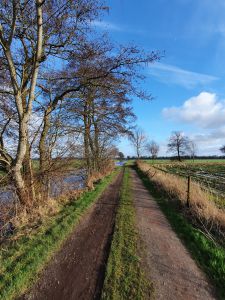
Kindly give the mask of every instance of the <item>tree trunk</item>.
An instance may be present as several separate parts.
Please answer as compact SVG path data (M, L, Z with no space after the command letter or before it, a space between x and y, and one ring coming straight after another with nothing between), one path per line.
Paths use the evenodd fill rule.
M89 130L88 125L86 121L86 117L84 117L84 153L87 171L87 172L90 176L91 170L90 154L89 147Z
M91 131L90 133L91 127L91 122L90 109L90 105L89 98L86 102L85 100L83 115L84 129L84 151L86 164L87 172L86 184L88 187L89 188L93 188L93 184L90 180L91 177L93 173L93 170L95 170L95 162L93 158L94 158L94 147L93 142L91 136Z
M139 161L140 155L139 150L139 146L138 145L136 151L137 149L137 157Z
M30 203L29 194L26 187L24 179L22 175L22 170L24 158L25 157L27 148L26 149L27 141L27 121L28 123L27 115L23 115L23 118L20 120L19 125L19 138L17 150L17 154L16 158L14 162L14 165L12 169L12 176L15 183L16 190L20 201L23 204L30 206Z
M28 122L30 118L32 110L32 104L35 97L35 90L39 68L39 64L41 60L42 52L43 31L42 16L42 6L44 1L40 0L36 0L36 11L37 33L37 40L35 52L35 57L34 62L32 68L32 73L30 83L29 91L29 95L27 98L27 102L26 107L24 107L22 98L23 92L21 87L17 79L17 74L12 55L10 44L5 42L5 41L1 36L0 41L3 46L4 53L7 60L12 85L14 93L15 101L19 119L19 137L16 157L13 163L12 175L18 195L20 202L25 205L30 206L30 200L29 196L24 179L22 175L22 168L27 149L28 135Z
M179 162L181 162L180 151L179 147L177 148L178 158Z
M50 191L49 192L50 187L49 172L49 150L47 144L47 139L48 133L50 126L50 119L51 107L49 107L45 112L43 120L43 127L39 143L39 151L40 163L39 168L41 175L42 186L41 190L42 194L42 198L46 198L46 200L48 200Z
M96 170L99 171L100 171L101 167L100 164L100 160L99 153L100 155L99 146L99 131L98 126L96 122L94 122L94 127L95 133L94 137L95 153L95 158Z
M39 168L42 173L44 173L47 169L48 151L48 149L46 141L50 125L50 109L47 109L45 112L43 120L43 127L39 143L39 150L40 160L40 164Z
M32 161L31 157L29 141L27 139L26 148L26 152L23 164L24 170L26 187L28 192L30 201L33 202L35 201L36 197L35 193L34 180L33 170L32 165Z

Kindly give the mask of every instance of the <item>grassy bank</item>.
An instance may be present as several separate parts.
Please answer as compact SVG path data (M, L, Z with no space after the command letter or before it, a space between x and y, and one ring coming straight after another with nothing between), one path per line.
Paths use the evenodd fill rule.
M219 299L225 299L225 284L224 286L225 278L225 249L221 247L215 245L212 241L205 237L202 232L192 226L181 214L174 204L167 199L165 191L157 189L155 184L141 171L138 168L137 171L144 184L153 196L169 221L174 230L181 239L185 244L189 251L191 252L192 256L201 267L211 280L217 290Z
M0 253L0 300L8 300L16 298L27 290L34 282L37 275L50 259L55 252L59 250L64 240L71 234L81 217L85 212L99 197L104 190L118 173L120 169L118 169L100 182L93 191L84 193L80 198L65 205L57 215L48 220L37 228L31 235L22 236L14 242L12 240L7 246L5 245L1 246Z
M131 185L129 175L129 167L126 167L125 170L123 182L120 199L120 203L116 218L115 229L106 271L106 275L102 295L102 300L133 299L149 299L151 292L151 287L145 277L140 265L140 259L137 254L138 251L137 246L137 233L135 227L135 214L131 192Z
M157 170L151 167L146 163L139 161L137 164L138 168L147 174L156 187L161 191L163 190L171 203L173 202L178 205L179 205L184 214L189 216L193 223L198 224L199 227L205 232L209 231L210 233L217 242L221 244L225 244L224 234L225 230L225 210L218 207L216 203L212 201L212 198L210 192L202 189L200 185L195 183L192 181L190 185L189 202L190 204L187 210L187 178L180 177L157 169Z

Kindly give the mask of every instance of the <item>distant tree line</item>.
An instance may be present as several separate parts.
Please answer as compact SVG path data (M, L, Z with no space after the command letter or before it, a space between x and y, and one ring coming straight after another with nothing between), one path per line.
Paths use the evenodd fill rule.
M185 135L180 131L176 131L172 132L167 145L167 150L168 156L158 156L160 148L158 143L153 140L149 141L148 140L147 136L141 128L136 128L131 132L130 137L130 141L135 151L136 155L134 156L127 156L127 159L137 159L135 158L142 159L164 159L168 160L168 159L181 161L184 159L224 159L225 157L224 155L218 156L220 155L197 155L197 146L195 142ZM225 154L225 146L222 146L219 150Z
M180 131L173 131L169 139L167 146L167 152L172 154L171 159L175 159L179 161L187 157L193 159L196 157L197 147L194 141L193 141L186 136ZM149 141L146 135L142 129L137 128L130 134L130 141L136 153L136 157L139 159L145 157L149 157L149 156L143 156L143 152L150 154L151 159L155 159L158 158L158 154L160 149L159 144L153 140ZM168 157L165 158L168 159ZM142 156L141 154L142 151Z

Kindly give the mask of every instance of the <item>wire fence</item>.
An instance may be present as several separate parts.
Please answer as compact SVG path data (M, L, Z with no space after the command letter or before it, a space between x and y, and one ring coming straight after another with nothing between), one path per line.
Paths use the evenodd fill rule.
M213 195L218 200L220 199L224 204L222 205L224 208L225 204L225 177L220 176L223 174L215 174L211 174L204 172L204 174L200 174L201 170L191 169L189 169L181 171L175 170L171 170L167 168L163 168L158 166L151 166L156 170L158 170L167 174L169 174L181 177L187 180L187 207L191 206L190 205L190 199L191 189L192 185L196 185L200 186L200 188L211 195Z

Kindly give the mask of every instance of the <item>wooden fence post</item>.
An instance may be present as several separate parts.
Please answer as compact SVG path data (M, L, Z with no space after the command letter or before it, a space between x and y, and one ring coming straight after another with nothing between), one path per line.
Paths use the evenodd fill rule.
M189 209L190 205L190 189L191 177L189 174L188 179L187 194L187 206Z

